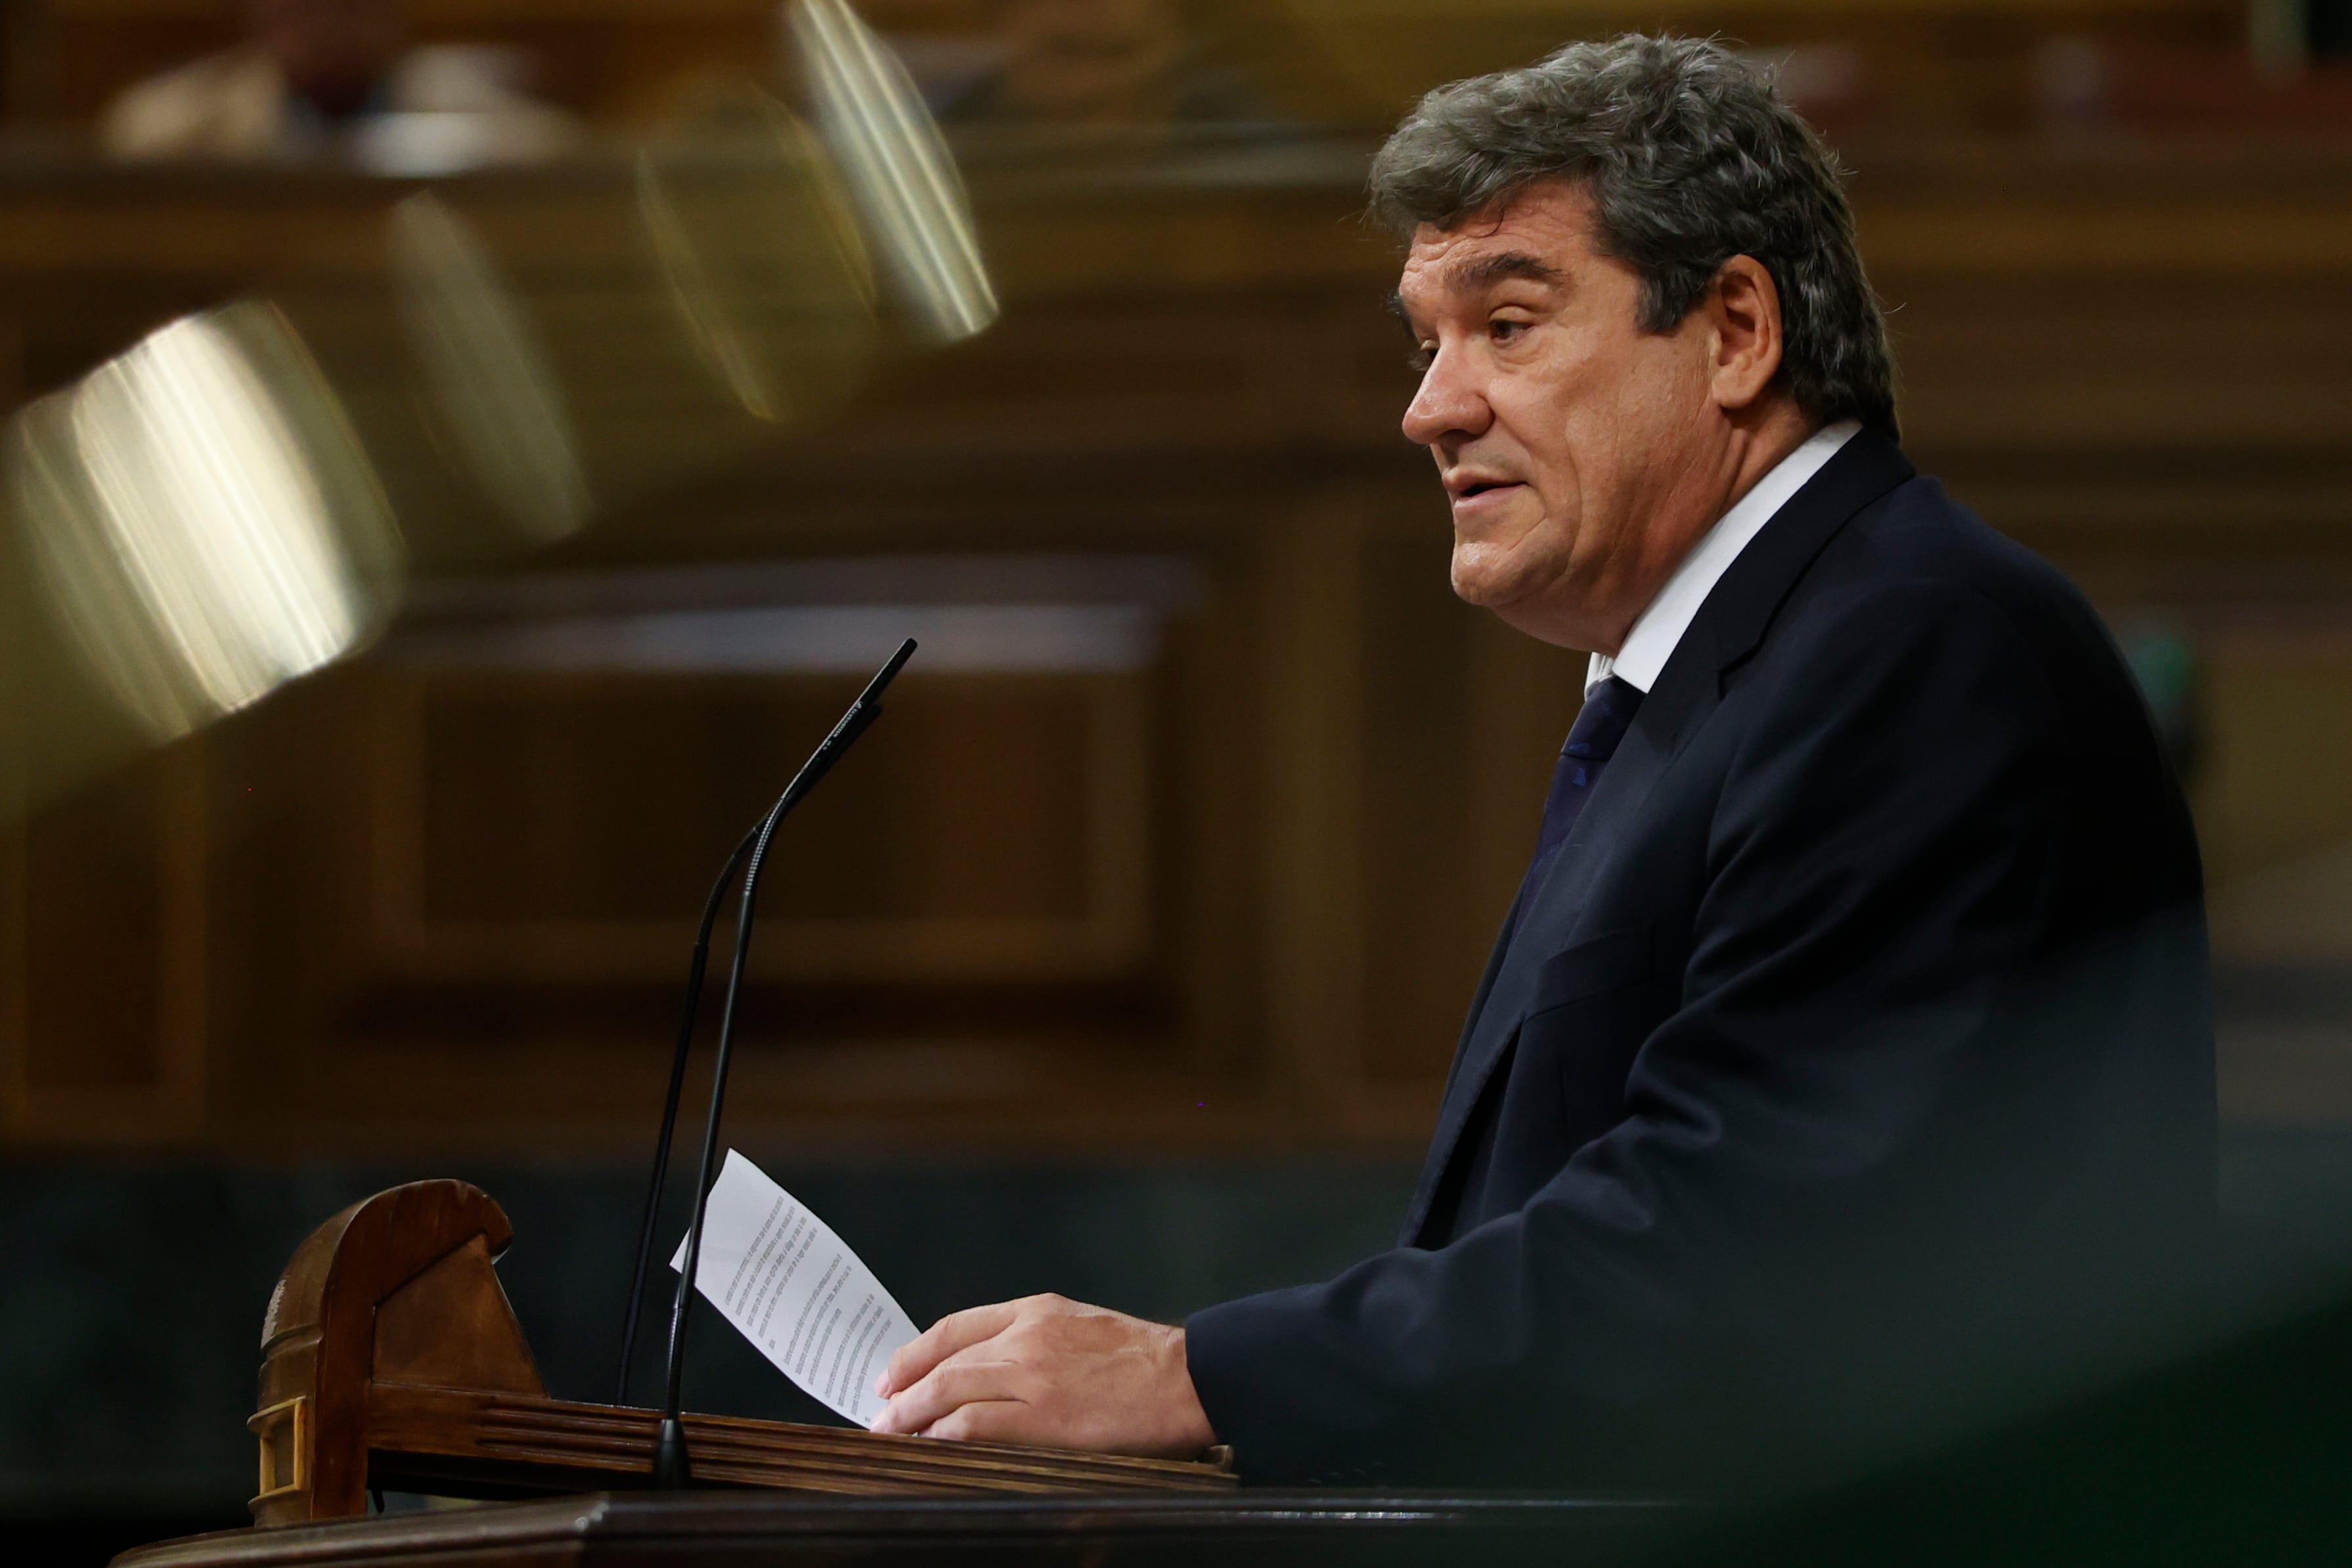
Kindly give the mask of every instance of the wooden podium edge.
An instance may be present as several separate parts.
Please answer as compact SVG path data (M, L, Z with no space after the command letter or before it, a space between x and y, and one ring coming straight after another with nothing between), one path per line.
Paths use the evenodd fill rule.
M689 1414L683 1417L697 1484L876 1496L1230 1491L1237 1483L1232 1473L1208 1464L1006 1445L876 1434L860 1429ZM649 1409L582 1404L491 1392L376 1384L370 1394L367 1448L373 1483L398 1490L404 1479L473 1485L485 1495L607 1488L650 1477L659 1415Z
M933 1562L942 1548L977 1562L1030 1561L1082 1563L1126 1561L1125 1547L1139 1548L1146 1562L1225 1560L1234 1563L1353 1563L1378 1543L1381 1561L1394 1560L1402 1537L1417 1538L1412 1561L1486 1562L1500 1548L1508 1561L1617 1562L1627 1547L1649 1547L1693 1520L1687 1506L1655 1499L1358 1491L1121 1494L882 1499L735 1490L674 1493L610 1491L436 1511L217 1531L136 1548L115 1558L111 1568L282 1568L303 1564L375 1564L434 1561L478 1568L594 1563L797 1561L794 1552L823 1552L822 1561L887 1561L894 1551L918 1551L912 1561Z

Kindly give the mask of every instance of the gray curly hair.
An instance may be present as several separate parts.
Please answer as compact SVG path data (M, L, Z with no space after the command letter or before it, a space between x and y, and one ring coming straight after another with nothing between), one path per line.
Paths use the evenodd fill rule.
M1537 65L1456 82L1428 92L1375 155L1370 181L1373 212L1404 235L1423 224L1447 230L1544 180L1581 182L1593 200L1599 245L1633 268L1643 281L1641 329L1671 331L1705 296L1725 261L1746 254L1769 269L1780 298L1784 348L1779 379L1807 414L1824 422L1851 417L1896 434L1892 361L1881 309L1864 275L1837 164L1812 130L1775 94L1768 71L1712 41L1629 34L1608 41L1570 44Z

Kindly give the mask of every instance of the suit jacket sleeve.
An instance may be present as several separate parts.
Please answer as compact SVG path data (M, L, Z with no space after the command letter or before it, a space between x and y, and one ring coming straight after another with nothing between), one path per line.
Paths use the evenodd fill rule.
M1998 605L1964 585L1897 581L1820 610L1738 693L1744 728L1707 833L1699 915L1664 1015L1633 1059L1621 1123L1580 1149L1527 1206L1433 1250L1399 1248L1322 1284L1246 1298L1199 1312L1187 1325L1192 1374L1211 1422L1252 1481L1514 1480L1562 1483L1673 1471L1717 1441L1751 1447L1766 1433L1843 1430L1853 1411L1831 1385L1846 1368L1856 1399L1911 1348L1923 1301L1962 1314L1979 1265L2016 1240L2010 1221L2048 1189L2071 1135L2035 1122L2035 1061L2009 1026L2032 1010L2062 915L2053 891L2083 775L2053 684L2029 641Z

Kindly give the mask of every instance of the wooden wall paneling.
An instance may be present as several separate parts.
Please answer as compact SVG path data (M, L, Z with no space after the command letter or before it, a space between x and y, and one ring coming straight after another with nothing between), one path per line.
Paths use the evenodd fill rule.
M1157 726L1148 682L1140 676L1088 678L1087 732L1083 780L1086 817L1082 837L1087 902L1078 930L1060 925L1041 933L1041 948L1066 944L1085 974L1127 974L1144 965L1151 953L1159 868L1154 827L1161 808L1155 799L1156 762L1168 742ZM1051 953L1040 952L1038 959L1051 962Z
M1362 647L1366 717L1360 850L1366 872L1362 1018L1352 1093L1358 1130L1402 1139L1424 1134L1489 946L1525 868L1555 758L1580 702L1584 655L1540 643L1453 595L1449 576L1450 529L1435 480L1418 475L1381 493L1368 545Z
M2212 943L2217 960L2224 965L2340 969L2352 965L2352 795L2343 786L2352 770L2352 626L2280 632L2246 629L2207 642L2205 680L2211 761L2197 792L2200 837L2210 884Z
M26 1142L147 1142L182 1138L202 1131L206 1107L206 929L205 783L202 742L184 741L86 784L14 823L0 852L0 889L11 904L0 925L9 988L0 1022L0 1054L12 1134Z
M1449 541L1441 493L1428 481L1420 529L1370 529L1363 546L1361 680L1364 737L1361 784L1365 800L1356 851L1364 863L1363 1033L1354 1054L1359 1097L1404 1079L1419 1091L1444 1070L1492 926L1475 883L1478 825L1472 817L1478 616L1450 592Z
M2309 150L2238 164L2210 147L2154 163L2112 157L2078 168L2036 163L1997 203L1972 180L1930 160L1915 179L1884 178L1862 214L1864 241L1881 292L1899 308L1892 320L1903 380L1906 440L1916 460L1991 522L2055 561L2110 611L2161 606L2221 649L2247 626L2325 624L2352 601L2352 557L2342 524L2352 516L2352 414L2339 392L2345 352L2352 348L2352 227L2341 220L2341 162Z
M820 444L604 527L571 549L575 567L866 549L1165 549L1202 559L1212 587L1149 681L1070 685L1069 835L1055 852L1087 892L1103 946L1063 929L918 962L866 930L829 956L806 926L878 915L794 903L778 883L737 1105L740 1125L812 1141L1127 1144L1411 1137L1425 1124L1476 962L1521 868L1581 666L1447 599L1442 497L1392 434L1408 383L1379 308L1391 258L1344 217L1352 192L1229 190L1175 181L1148 193L1043 184L981 194L1014 308L1002 330L938 361L907 361ZM2341 220L2341 161L2252 153L2073 166L2014 147L1968 160L1865 165L1864 242L1897 313L1919 456L1962 496L2116 601L2175 605L2198 635L2295 612L2336 628L2352 597L2352 468L2332 382L2352 232ZM393 901L354 857L388 851L423 723L386 693L440 683L373 661L302 685L206 737L220 820L177 841L207 869L215 920L194 925L216 1015L202 1135L225 1141L271 1129L285 1148L636 1145L660 1080L692 905L735 824L832 715L814 695L732 722L743 795L627 820L549 783L543 854L618 830L686 886L635 928L581 883L509 888L520 903L435 914L422 886ZM373 256L383 187L55 175L1 193L0 259L45 353L62 367L76 310L105 293L110 320L220 291L278 246L358 271ZM2335 690L2215 643L2242 720L2266 714L2263 757L2294 744L2298 701L2332 716ZM2248 841L2301 821L2294 856L2327 830L2309 800L2263 795L2252 751L2225 797ZM289 804L283 825L247 834L223 770L259 736L306 768L256 775ZM887 810L887 752L863 748L801 825L844 846L872 842L862 817L821 833L820 807ZM152 1086L84 1124L51 1118L55 1137L177 1137ZM26 1085L53 1084L6 1027L9 1136L26 1137ZM916 677L869 748L940 737ZM17 855L10 957L23 975L26 863ZM898 915L927 917L920 880L888 884ZM401 862L463 889L445 858ZM152 822L144 883L163 886ZM156 1085L167 1051L132 1052Z
M28 1044L29 1004L28 905L26 840L31 796L31 757L35 723L25 684L31 638L28 622L36 605L26 576L28 566L13 517L0 512L0 1129L20 1138L27 1131L30 1108ZM0 374L5 375L5 407L12 412L20 405L21 344L13 313L4 318L5 339L0 339ZM7 19L10 68L20 64L19 29L13 12Z
M1362 983L1364 899L1361 846L1362 654L1363 498L1345 486L1302 497L1269 520L1258 587L1265 652L1260 677L1265 722L1267 1018L1269 1058L1282 1096L1313 1122L1344 1124L1364 1024Z
M28 924L30 915L27 884L25 758L16 745L0 751L0 1124L13 1138L23 1139L30 1134L29 984ZM16 693L0 685L14 709Z
M910 674L891 696L891 715L795 821L785 855L826 846L770 883L730 1127L822 1145L919 1140L1214 1141L1265 1136L1251 837L1255 747L1234 743L1251 707L1252 580L1238 559L1210 568L1200 604L1171 621L1159 663L1149 670L1068 674ZM535 722L531 707L586 697L591 722L632 680L403 664L397 637L380 656L334 676L346 699L301 721L341 780L310 792L348 802L348 851L319 854L318 922L342 924L332 883L350 883L358 951L307 964L257 1029L308 1030L277 1122L295 1145L466 1147L484 1139L595 1147L638 1141L671 1033L692 911L725 848L857 685L853 677L738 680L755 700L700 723L719 750L679 754L680 789L633 790L629 768L564 744L582 726ZM976 865L1030 856L1041 840L1022 813L1047 810L1074 915L1047 931L970 908L945 958L920 926L953 867L906 811L961 790L994 816ZM511 794L552 826L494 812L489 829L547 837L530 854L483 839L418 841L419 794L497 787L495 768L536 768ZM1067 730L1066 779L975 779L976 745L1054 752L988 718L991 701L1025 693ZM510 744L452 770L416 740L435 705L489 692L506 704L475 736L507 728ZM845 921L825 906L893 826L912 846L860 892L868 907ZM626 878L600 886L547 876L584 842L636 861ZM712 681L654 682L637 696L689 716ZM471 853L485 874L432 892L433 874ZM824 820L864 793L876 797L845 820ZM622 753L645 739L634 731L609 739ZM855 941L823 947L827 923ZM712 766L740 800L709 788Z
M2352 413L2339 395L2343 364L2352 352L2352 313L2334 302L2347 268L2340 265L2270 280L2263 287L2218 269L2114 277L2069 275L2007 279L1896 272L1883 286L1904 304L1894 321L1904 369L1905 414L1923 440L1955 448L1984 448L2027 455L2038 450L2118 450L2151 456L2168 452L2273 451L2352 445Z
M1168 930L1181 934L1173 981L1189 1001L1187 1047L1204 1082L1202 1099L1259 1093L1268 1041L1263 955L1267 923L1262 884L1266 761L1260 744L1266 722L1255 706L1270 655L1263 640L1271 620L1252 599L1251 560L1229 546L1201 558L1208 585L1192 612L1170 622L1170 664L1180 677L1169 689L1157 828L1159 852L1170 873L1160 879Z
M370 775L374 936L386 975L413 979L558 983L620 977L656 983L674 977L708 879L794 765L786 751L821 735L854 681L386 672L376 684L382 706ZM771 978L812 981L1072 980L1131 975L1146 959L1151 941L1152 868L1150 690L1145 675L971 676L909 674L892 695L887 719L779 836L767 888L757 972ZM756 771L682 748L687 734L720 735L787 735ZM680 831L663 816L692 803L657 789L666 773L715 764L700 792L727 800ZM505 874L436 904L426 880L489 856ZM517 788L472 829L448 812L493 789L503 773ZM471 706L481 716L436 739L434 712ZM645 727L608 746L587 747L586 727ZM634 886L595 875L599 863L635 862ZM852 815L844 806L881 788L891 804ZM1036 883L1038 863L1069 868L1055 886ZM1066 757L1074 773L1061 800L1054 790ZM435 819L471 838L440 841ZM530 839L539 852L500 858ZM916 778L887 779L892 759Z
M26 831L30 792L29 755L32 722L23 685L28 642L26 621L34 606L24 575L26 567L12 521L0 517L0 1128L20 1133L27 1117L27 965ZM20 403L21 345L13 314L0 317L0 404L12 413ZM20 28L13 11L4 21L10 86L21 59Z
M206 1120L210 1037L211 913L209 896L210 826L207 752L203 737L194 737L167 747L158 758L164 771L163 823L158 850L163 938L161 955L161 1068L150 1113L154 1130L180 1139L199 1132Z
M347 824L356 810L345 772L365 751L362 717L350 699L352 671L340 666L286 688L205 731L206 1108L201 1141L250 1157L292 1157L332 1143L322 1139L312 1118L320 1108L333 1112L334 1092L322 1087L332 1037L329 1006L351 970L351 951L364 926L346 892L356 881L351 858L361 840Z
M1234 0L1188 0L1180 9L1203 58L1243 72L1276 114L1306 123L1381 131L1434 83L1534 60L1573 37L1598 37L1637 26L1724 37L1767 53L1810 46L1843 54L1829 70L1859 70L1858 85L1813 106L1837 131L1853 123L1904 132L2024 128L2036 119L2031 61L2035 47L2060 37L2214 62L2244 77L2245 8L2228 0L1706 0L1658 8L1608 0L1566 5L1411 3L1368 5L1314 0L1244 5ZM773 6L763 0L556 5L537 0L445 0L411 5L415 33L427 42L497 43L529 52L542 96L600 122L646 123L693 114L736 82L775 76L782 63ZM16 51L30 63L21 98L47 114L86 122L135 80L231 43L237 32L227 0L54 0L12 9L48 16L50 39ZM860 9L877 27L915 43L976 40L993 30L986 5L924 0L870 1Z
M51 110L55 72L51 46L51 21L47 5L21 0L0 9L0 118L17 125L47 115Z
M2212 765L2201 781L2200 829L2210 880L2217 890L2312 861L2352 843L2352 626L2339 622L2334 630L2284 628L2267 633L2248 629L2206 643L2205 691ZM2315 929L2282 948L2333 946L2352 963L2352 925L2324 932ZM2231 956L2247 958L2257 945L2240 942ZM2352 915L2348 909L2331 912L2324 922Z
M134 1124L163 1078L163 1001L161 986L165 930L159 844L163 828L158 771L152 764L121 768L50 802L29 821L25 836L25 1027L21 1084L31 1128L45 1133L102 1136Z
M1629 29L1670 29L1686 36L1717 36L1766 54L1805 46L1839 47L1858 57L1865 122L1912 129L2023 125L2032 119L2028 59L2036 46L2054 37L2204 51L2222 58L2244 47L2244 7L2229 0L1285 0L1274 6L1223 2L1214 26L1288 109L1318 120L1383 129L1436 83L1528 63L1575 38L1604 38Z

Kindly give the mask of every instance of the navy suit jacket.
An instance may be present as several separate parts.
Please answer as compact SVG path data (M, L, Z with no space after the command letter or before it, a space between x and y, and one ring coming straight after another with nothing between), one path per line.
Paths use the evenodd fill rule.
M1402 1244L1330 1281L1214 1306L1188 1322L1190 1370L1210 1421L1251 1482L1587 1485L1718 1480L1883 1447L2049 1379L2105 1332L2103 1315L2194 1232L2213 1204L2213 1064L2200 864L2189 819L2136 688L2102 622L2063 576L1957 506L1884 435L1864 430L1787 503L1721 578L1661 674L1549 873L1514 904L1471 1008Z

